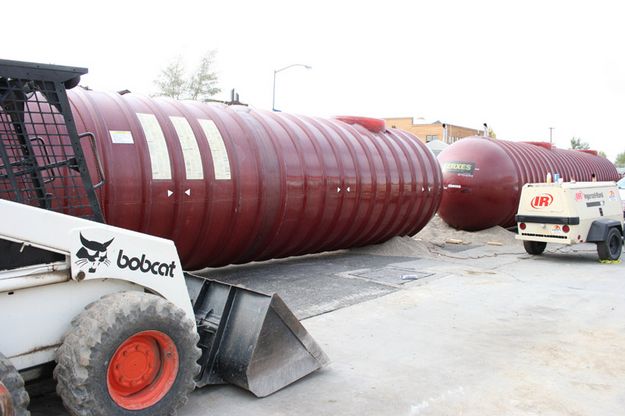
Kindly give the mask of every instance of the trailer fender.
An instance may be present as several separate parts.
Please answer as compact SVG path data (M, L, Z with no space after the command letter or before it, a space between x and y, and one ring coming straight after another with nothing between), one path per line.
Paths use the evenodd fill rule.
M601 218L594 221L591 225L586 241L589 242L602 242L607 240L608 233L611 228L616 228L622 233L622 227L620 222L618 221L606 218Z

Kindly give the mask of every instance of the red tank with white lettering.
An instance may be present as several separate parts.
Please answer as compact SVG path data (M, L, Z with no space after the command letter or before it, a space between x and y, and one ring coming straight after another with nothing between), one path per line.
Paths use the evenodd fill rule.
M518 207L522 186L527 183L536 183L545 182L548 174L555 180L556 173L564 181L593 181L593 173L597 181L609 181L618 180L618 174L614 165L607 159L597 155L597 151L587 150L563 150L543 142L516 142L475 136L463 139L453 144L441 152L438 157L443 173L443 196L439 210L440 217L452 227L469 231L480 230L495 226L510 227L516 224L514 218Z
M74 89L68 92L78 132L95 134L99 156L106 180L98 192L106 220L109 224L170 239L176 243L185 270L334 250L383 242L395 236L413 235L423 228L438 209L442 190L442 175L436 159L417 137L397 129L387 129L382 120L356 117L318 118L253 109L248 107L154 98L133 94L121 95ZM97 172L95 154L85 146L90 173Z

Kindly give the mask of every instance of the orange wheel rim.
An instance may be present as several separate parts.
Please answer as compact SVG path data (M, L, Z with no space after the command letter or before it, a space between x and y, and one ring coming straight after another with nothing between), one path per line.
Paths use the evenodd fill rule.
M138 333L125 340L116 350L109 364L107 371L107 385L109 393L114 402L121 407L130 410L139 410L149 408L158 402L168 393L175 381L179 367L179 356L175 344L169 336L159 331L150 330Z
M11 416L14 414L13 404L12 399L10 393L3 383L0 380L0 415L4 415Z

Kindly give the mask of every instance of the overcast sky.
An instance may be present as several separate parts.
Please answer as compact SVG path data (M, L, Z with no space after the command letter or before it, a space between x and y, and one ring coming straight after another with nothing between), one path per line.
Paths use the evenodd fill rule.
M1 58L89 67L90 72L81 83L94 89L115 91L124 89L147 94L155 92L153 82L160 70L180 54L191 67L207 49L218 49L217 67L223 92L218 98L228 99L230 88L236 88L242 100L258 108L271 109L273 70L294 63L311 65L312 70L296 67L277 74L276 107L284 111L323 116L342 114L378 117L413 116L476 128L486 121L502 140L549 140L549 127L554 127L553 140L560 147L567 147L573 135L591 144L591 148L605 151L611 160L625 149L625 4L620 1L483 1L421 0L409 1L284 1L268 0L246 1L167 1L110 0L101 2L20 0L13 8L3 10Z

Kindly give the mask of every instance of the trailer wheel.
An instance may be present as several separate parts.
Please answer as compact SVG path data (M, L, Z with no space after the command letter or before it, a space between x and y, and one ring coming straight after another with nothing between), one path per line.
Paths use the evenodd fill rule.
M199 338L193 321L187 318L183 311L171 303L157 296L138 292L125 292L106 296L90 305L72 323L72 327L57 352L57 365L53 374L57 380L57 392L72 415L112 416L117 415L176 415L176 409L185 404L189 394L195 387L195 378L200 368L197 362L201 353L197 346Z
M29 397L24 387L24 382L20 374L8 359L0 353L0 416L29 416L30 412L27 410L29 403Z
M546 247L547 243L543 242L534 241L530 241L524 240L523 243L525 249L528 254L535 255L541 255L544 251Z
M622 235L618 228L612 227L608 232L606 240L601 242L597 242L597 249L598 255L601 260L618 260L621 255L623 244Z

